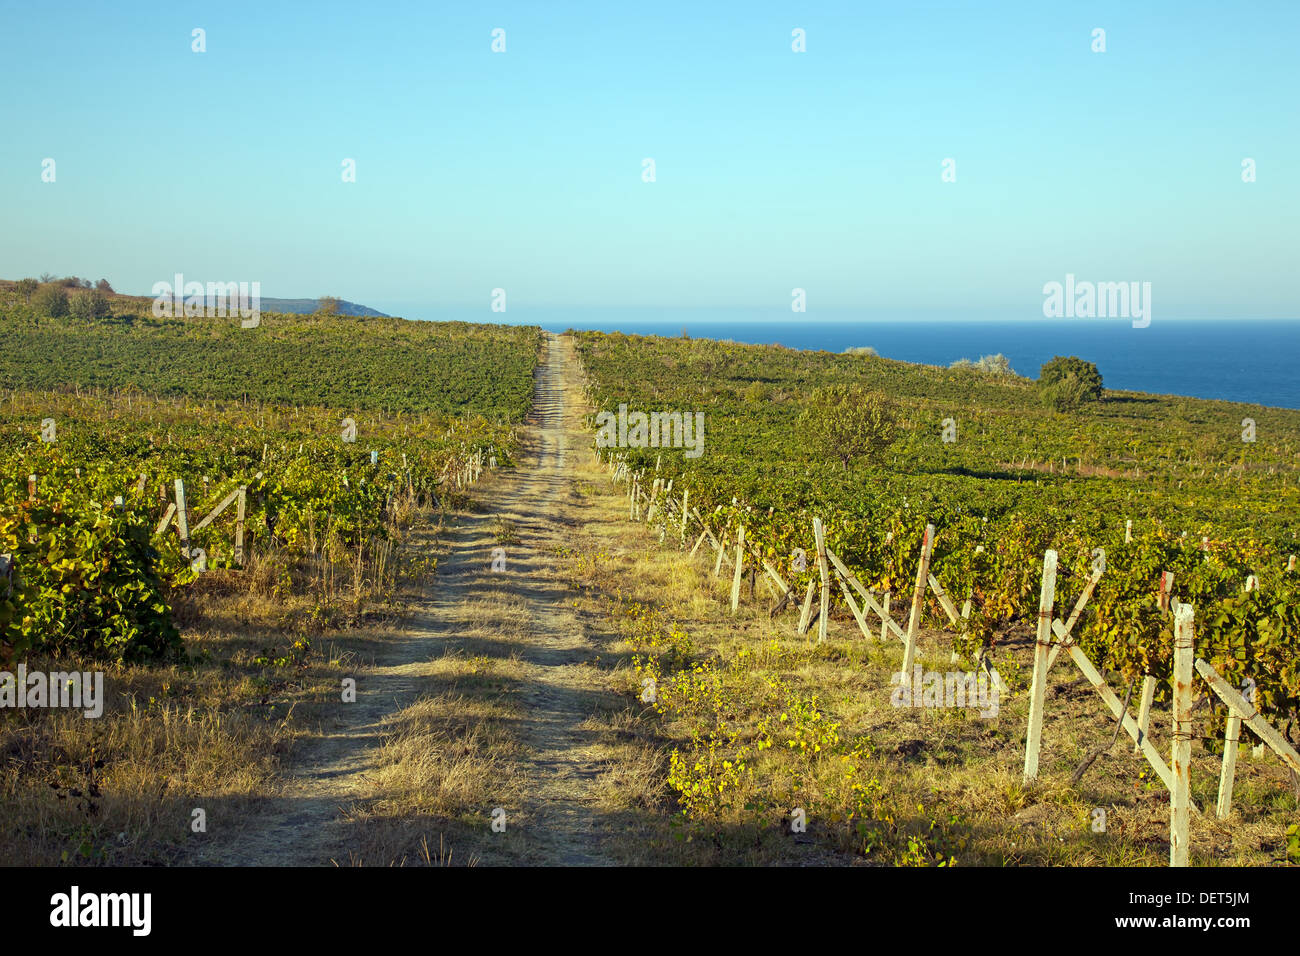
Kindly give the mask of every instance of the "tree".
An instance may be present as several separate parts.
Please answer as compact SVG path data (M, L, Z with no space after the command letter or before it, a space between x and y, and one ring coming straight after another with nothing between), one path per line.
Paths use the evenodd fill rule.
M318 312L329 315L334 315L339 313L341 299L333 296L322 296L318 301Z
M897 408L883 393L873 392L861 385L833 385L816 389L799 422L813 440L815 447L827 457L839 460L846 470L851 461L860 458L877 459L897 438Z
M27 303L30 303L32 295L38 288L39 284L36 279L30 278L25 278L15 282L15 289L18 294L22 295Z
M1103 392L1103 379L1096 365L1073 356L1069 357L1056 356L1041 367L1038 382L1038 388L1044 403L1058 411L1063 411L1077 408L1086 403L1100 400Z
M67 292L61 285L48 284L41 287L35 296L33 304L37 311L41 314L53 317L58 317L66 315L69 309L69 302Z
M52 282L57 278L53 274L46 272L48 273L42 273L38 281L43 284L47 284Z
M106 278L101 278L96 284L96 288L101 291L111 295L114 291Z
M110 301L107 294L99 289L82 291L72 298L70 305L70 310L73 315L82 318L103 318L111 313Z

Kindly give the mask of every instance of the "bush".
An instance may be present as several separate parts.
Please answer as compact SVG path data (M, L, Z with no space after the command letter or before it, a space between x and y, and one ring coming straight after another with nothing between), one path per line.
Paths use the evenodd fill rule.
M81 291L71 299L70 308L72 314L80 318L99 318L107 316L111 313L110 301L106 293L98 289Z
M872 357L878 356L878 352L872 347L865 346L861 347L849 347L844 350L844 354L849 355L862 355Z
M897 407L882 393L870 391L863 386L834 385L817 389L813 394L808 407L801 417L800 424L812 437L815 446L829 458L838 459L845 469L852 460L862 457L878 458L897 436Z
M951 363L950 368L957 369L968 369L985 373L1007 375L1015 375L1014 370L1010 368L1009 361L1004 354L999 354L983 356L974 362L968 359L962 358Z
M15 282L15 291L24 298L26 302L30 303L32 295L39 287L37 280L32 278L25 278Z
M1059 412L1063 412L1077 409L1090 400L1088 396L1086 384L1072 374L1048 385L1040 387L1040 398L1047 407Z
M1083 403L1100 400L1103 392L1103 379L1096 365L1078 358L1056 356L1041 367L1038 385L1046 403L1051 407L1064 408L1076 408Z
M60 285L47 284L39 289L34 298L33 304L38 313L52 317L60 317L68 314L69 308L69 300L66 290Z

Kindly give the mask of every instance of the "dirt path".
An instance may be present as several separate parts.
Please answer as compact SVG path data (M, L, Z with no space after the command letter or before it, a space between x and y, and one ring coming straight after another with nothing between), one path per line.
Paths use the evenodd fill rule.
M443 533L442 554L433 592L415 611L411 628L378 646L373 665L358 671L356 702L335 708L336 719L295 748L282 791L238 827L211 833L189 862L212 865L324 865L349 862L353 839L349 809L369 793L388 720L428 692L439 661L467 630L484 602L507 598L526 613L527 627L521 642L499 650L522 675L518 691L525 717L516 727L520 755L512 772L527 781L524 806L507 808L527 829L523 858L528 863L584 865L610 864L600 850L595 791L600 766L586 748L583 723L607 692L596 668L581 666L595 655L571 607L556 561L577 522L571 485L578 478L573 464L593 457L582 435L582 394L576 357L568 340L552 335L536 375L534 411L526 427L520 468L492 476L472 491L480 509L457 517ZM506 544L506 573L489 570L502 521L512 525L517 539ZM520 857L495 859L490 839L478 852L483 863L517 862ZM392 860L363 860L372 865Z

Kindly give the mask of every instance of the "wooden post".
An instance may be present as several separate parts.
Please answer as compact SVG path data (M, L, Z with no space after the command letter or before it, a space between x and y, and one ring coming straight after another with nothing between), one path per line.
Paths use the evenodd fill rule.
M246 486L241 485L239 489L239 495L237 503L235 547L234 556L236 563L242 565L244 561L244 528L246 504Z
M1037 631L1026 744L1024 780L1027 785L1037 779L1043 720L1046 698L1046 685L1050 647L1057 567L1057 552L1049 549L1045 552L1040 597L1039 617Z
M880 624L880 632L882 642L886 637L888 624L890 620L890 607L892 591L886 590L883 594L881 603Z
M720 576L722 564L726 556L726 538L724 533L724 537L718 542L717 557L715 564L714 573L715 577Z
M28 500L31 501L35 500L37 478L35 474L29 475L27 484L28 488Z
M1146 675L1144 679L1138 719L1137 723L1141 739L1145 739L1149 728L1150 714L1154 698L1154 694L1156 687L1156 679L1150 675ZM1138 753L1142 751L1141 740L1134 743L1134 752Z
M1293 554L1289 556L1287 567L1287 572L1294 572L1296 569L1296 555Z
M1218 819L1226 819L1230 816L1235 775L1235 769L1238 753L1242 718L1234 709L1226 720L1224 742L1224 750L1216 812Z
M178 477L175 481L176 505L176 519L183 555L189 557L189 535L188 520L183 480Z
M174 515L176 509L174 503L169 503L165 511L164 515L156 529L154 535L157 536L163 533Z
M823 642L827 638L830 592L829 569L824 534L824 528L820 518L813 518L814 533L821 583L820 595L821 599L818 626L818 642Z
M805 634L808 629L811 616L815 582L810 579L802 606L800 618L796 633Z
M1173 689L1172 759L1170 866L1183 867L1188 866L1190 803L1190 767L1192 732L1191 714L1194 655L1193 606L1181 603L1175 615Z
M1214 668L1203 660L1197 660L1194 666L1224 703L1228 704L1231 713L1236 713L1263 742L1256 749L1262 756L1262 748L1266 746L1273 750L1295 773L1300 774L1300 755L1273 726L1264 719L1255 706L1224 680Z
M742 575L745 535L744 525L738 527L738 533L736 549L736 559L731 591L731 610L733 614L738 610L739 599Z
M1132 543L1132 527L1133 523L1131 519L1127 519L1125 526L1125 543Z
M689 488L683 488L682 508L680 534L682 547L684 548L686 544L687 530L687 523L689 512Z
M932 552L935 530L933 525L926 524L916 578L901 670L905 676L912 673L928 577L929 564Z

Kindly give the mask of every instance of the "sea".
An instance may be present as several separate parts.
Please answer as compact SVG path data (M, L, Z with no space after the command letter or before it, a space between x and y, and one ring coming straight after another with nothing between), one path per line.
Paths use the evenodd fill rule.
M985 355L1004 354L1015 373L1035 379L1042 365L1055 356L1076 356L1098 365L1106 388L1220 400L1300 410L1300 319L1152 319L1146 327L1134 327L1129 319L1056 319L1004 320L926 318L908 319L838 317L832 320L730 309L510 308L508 313L491 313L485 309L414 309L393 313L415 318L535 324L549 330L588 329L646 335L716 339L755 344L779 344L790 348L839 352L851 347L872 347L881 357L944 367L961 358L975 360Z

